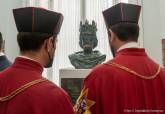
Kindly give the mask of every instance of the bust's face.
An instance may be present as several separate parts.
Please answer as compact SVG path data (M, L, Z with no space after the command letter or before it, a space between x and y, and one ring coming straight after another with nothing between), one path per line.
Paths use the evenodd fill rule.
M81 37L83 37L82 40L82 45L84 50L92 50L94 46L94 39L92 34L85 34Z
M88 53L92 53L92 51L95 45L95 39L96 39L94 35L92 34L83 34L82 36L81 43L82 47L84 50L84 52Z
M92 20L92 24L89 24L87 20L84 25L83 23L82 25L82 21L80 24L80 30L79 28L80 34L80 39L79 43L81 48L83 48L85 53L87 52L88 53L92 53L92 50L96 47L98 42L97 39L96 33L97 29L96 23L93 21Z

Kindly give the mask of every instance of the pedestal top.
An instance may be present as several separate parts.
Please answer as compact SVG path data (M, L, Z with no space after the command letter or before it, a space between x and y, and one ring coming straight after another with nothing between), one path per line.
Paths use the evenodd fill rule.
M92 69L82 69L68 68L62 68L62 70L61 68L59 72L60 74L60 78L84 78L90 73Z

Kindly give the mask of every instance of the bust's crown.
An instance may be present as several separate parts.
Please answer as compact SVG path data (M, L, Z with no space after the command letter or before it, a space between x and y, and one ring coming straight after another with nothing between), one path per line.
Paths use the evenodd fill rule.
M96 25L95 21L92 21L92 25L91 23L90 25L87 19L83 25L82 20L80 23L80 29L79 30L81 34L96 34L97 29L97 25Z

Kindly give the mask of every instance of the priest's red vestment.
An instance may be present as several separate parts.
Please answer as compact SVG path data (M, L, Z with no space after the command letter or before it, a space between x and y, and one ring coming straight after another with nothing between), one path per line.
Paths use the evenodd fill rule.
M7 69L4 71L0 73L0 114L74 114L73 110L72 105L68 96L65 91L58 87L56 85L49 81L44 79L41 75L43 70L42 66L38 63L29 59L21 58L22 57L17 57L13 65L12 65Z
M93 70L87 77L84 82L84 86L80 96L78 98L75 110L80 114L165 114L165 70L163 69L151 59L147 55L144 49L140 48L127 48L120 51L116 54L115 58L104 64L100 65L93 69Z

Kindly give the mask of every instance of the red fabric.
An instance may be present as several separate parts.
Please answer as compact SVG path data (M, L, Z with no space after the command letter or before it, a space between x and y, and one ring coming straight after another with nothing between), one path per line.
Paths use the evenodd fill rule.
M7 102L0 102L0 114L73 114L73 109L71 104L70 99L66 93L60 88L56 86L56 85L49 81L47 81L35 85L29 88L25 91L19 94L9 101ZM13 65L6 70L0 73L0 97L6 96L7 95L23 85L24 85L34 80L41 79L42 77L41 75L43 70L42 66L36 62L26 59L18 57L15 61Z
M155 79L147 80L142 79L123 70L104 64L96 67L89 75L85 80L84 83L84 90L88 90L88 92L87 99L96 102L90 109L91 113L94 114L165 114L165 70L163 69L162 68L160 72ZM154 74L155 74L158 69L158 65L147 56L144 49L130 48L126 48L128 49L124 49L117 53L116 57L112 60L107 63L114 62L129 68L144 76L150 76ZM83 114L84 113L80 113L81 111L79 113L79 114Z

